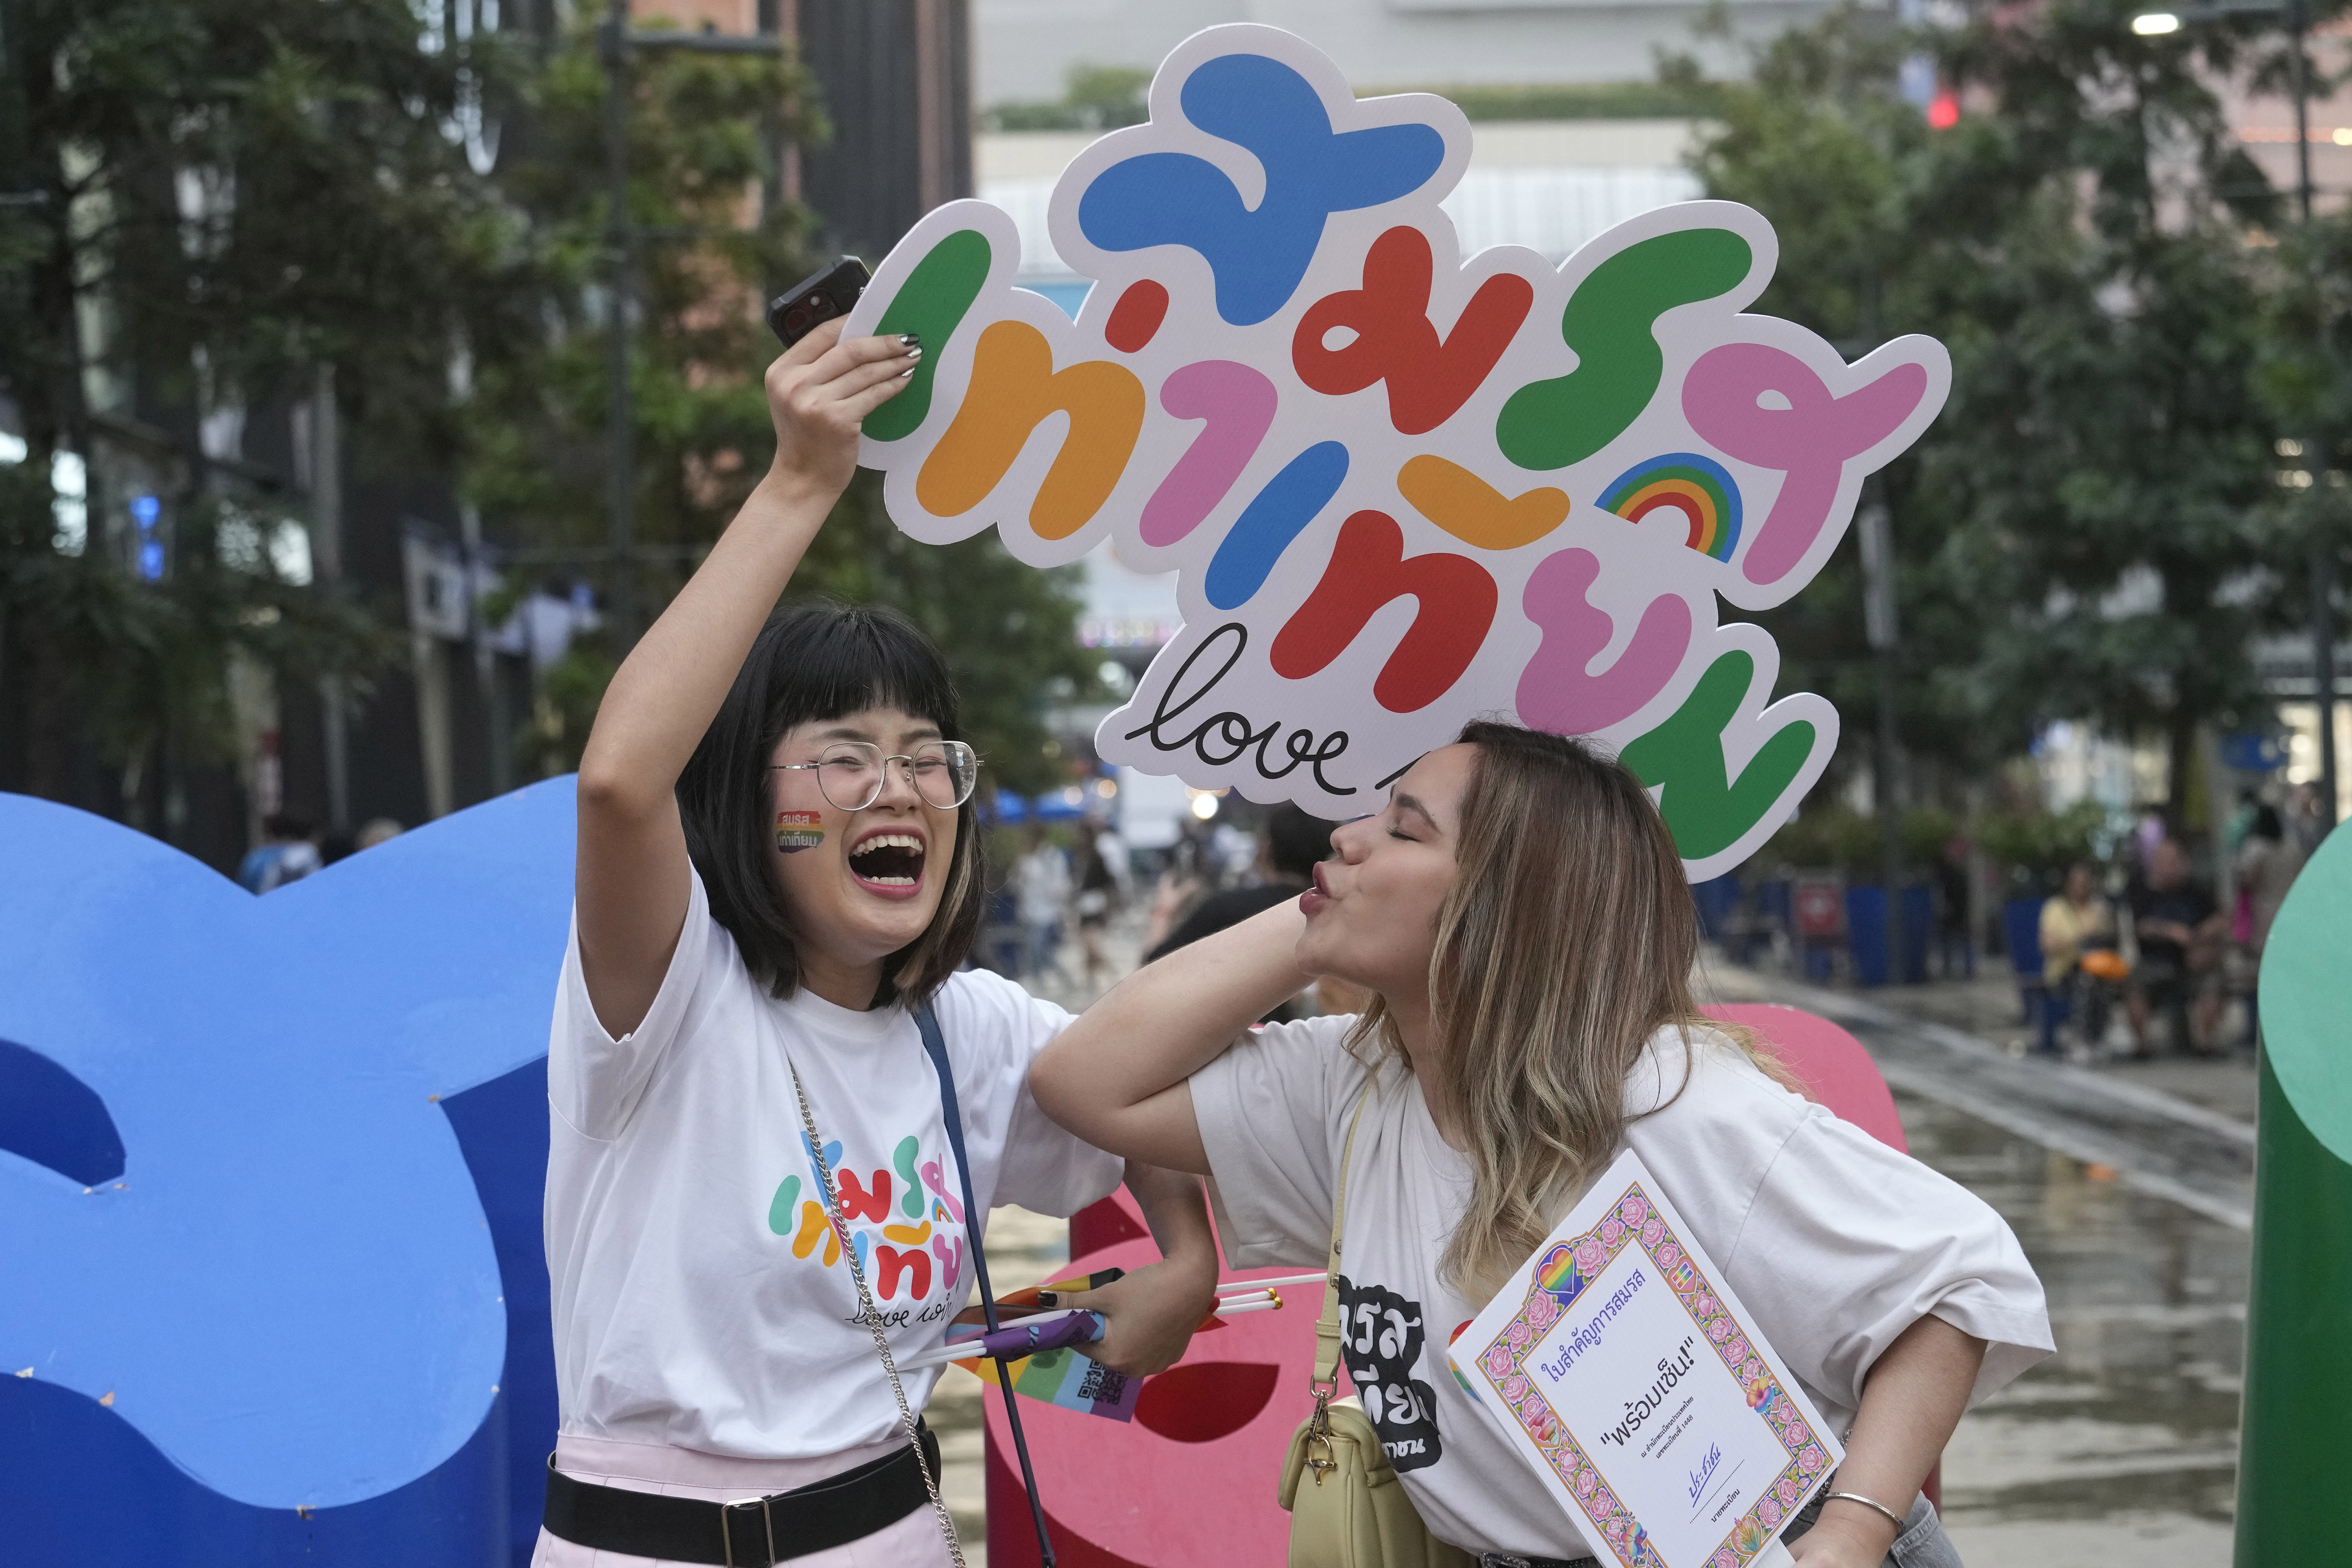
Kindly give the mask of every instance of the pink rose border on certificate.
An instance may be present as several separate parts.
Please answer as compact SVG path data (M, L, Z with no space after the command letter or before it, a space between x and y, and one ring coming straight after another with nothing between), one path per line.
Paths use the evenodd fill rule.
M1828 1457L1770 1369L1750 1344L1636 1182L1595 1227L1564 1243L1575 1264L1576 1295L1628 1246L1639 1246L1739 1383L1790 1458L1788 1466L1731 1528L1706 1568L1745 1568L1795 1510L1803 1493L1828 1467ZM1520 1426L1601 1532L1614 1556L1628 1568L1660 1568L1662 1564L1640 1523L1622 1503L1522 1371L1523 1361L1559 1316L1565 1304L1541 1284L1539 1264L1521 1309L1477 1363Z

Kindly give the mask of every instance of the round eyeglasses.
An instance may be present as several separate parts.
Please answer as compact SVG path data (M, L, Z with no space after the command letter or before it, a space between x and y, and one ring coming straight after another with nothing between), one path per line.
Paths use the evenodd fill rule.
M969 799L976 786L978 758L972 748L962 742L944 741L922 743L910 754L887 755L878 745L861 742L836 742L828 745L814 763L772 764L772 771L814 771L823 797L836 809L856 812L868 808L878 799L885 786L888 763L902 763L914 790L926 804L940 809L954 809Z

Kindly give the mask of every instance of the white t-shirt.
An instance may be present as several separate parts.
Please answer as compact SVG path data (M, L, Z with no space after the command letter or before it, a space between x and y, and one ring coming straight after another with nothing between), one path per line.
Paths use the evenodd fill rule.
M803 990L780 1002L752 980L696 876L677 950L654 1003L635 1033L614 1041L598 1023L583 980L575 921L553 1013L549 1065L551 1135L545 1223L562 1432L758 1458L820 1457L885 1439L901 1426L845 1260L824 1213L793 1088L793 1068L803 1082L862 1262L898 1357L939 1342L972 1282L961 1190L945 1131L938 1079L908 1010L847 1011ZM933 1000L954 1073L981 1221L999 1203L1064 1215L1113 1191L1122 1163L1066 1133L1041 1112L1025 1087L1030 1059L1070 1018L992 973L957 973ZM919 1411L940 1373L902 1373L908 1401Z
M1058 847L1046 843L1024 854L1015 864L1015 881L1020 919L1030 925L1050 924L1060 920L1072 890L1072 879L1067 858Z
M1340 1152L1360 1090L1373 1084L1349 1160L1340 1282L1347 1370L1422 1518L1441 1539L1473 1551L1570 1559L1595 1553L1453 1373L1444 1352L1478 1310L1439 1279L1440 1255L1469 1200L1470 1164L1439 1137L1412 1071L1391 1058L1373 1076L1343 1048L1353 1017L1324 1017L1262 1027L1191 1078L1191 1093L1212 1169L1222 1239L1234 1268L1325 1265ZM1653 1039L1628 1081L1626 1142L1643 1160L1823 1415L1841 1433L1852 1425L1867 1370L1895 1338L1928 1312L1990 1343L1973 1404L2053 1350L2042 1288L2007 1225L1962 1187L1772 1082L1728 1041L1703 1030L1689 1049L1671 1029Z

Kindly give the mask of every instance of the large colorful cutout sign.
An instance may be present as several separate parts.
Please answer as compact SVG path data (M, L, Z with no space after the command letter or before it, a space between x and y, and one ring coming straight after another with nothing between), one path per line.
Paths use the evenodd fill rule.
M1150 88L1150 121L1093 142L1061 177L1048 223L1060 258L1097 281L1076 321L1013 281L1021 259L1013 220L985 202L956 201L932 212L887 257L848 324L850 331L920 332L928 355L908 389L867 421L861 462L885 471L889 513L913 537L943 543L994 527L1015 556L1040 566L1070 563L1109 537L1134 568L1177 572L1185 627L1097 737L1105 760L1337 817L1362 815L1411 761L1486 712L1603 741L1654 787L1694 879L1734 866L1784 818L1826 765L1837 731L1831 704L1806 693L1770 700L1779 656L1763 630L1717 615L1781 604L1811 580L1847 527L1864 477L1906 447L1940 409L1950 374L1940 344L1906 336L1850 365L1822 338L1784 320L1742 313L1771 277L1778 244L1762 216L1735 203L1685 203L1629 220L1554 268L1532 250L1498 247L1465 261L1440 203L1468 163L1471 128L1454 104L1424 93L1358 101L1328 58L1280 29L1231 25L1199 33L1169 56Z

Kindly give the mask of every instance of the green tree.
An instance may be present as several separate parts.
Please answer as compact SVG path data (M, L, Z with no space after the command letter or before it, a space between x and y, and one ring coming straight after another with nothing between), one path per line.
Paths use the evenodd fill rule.
M759 377L777 346L761 321L763 299L810 268L810 214L795 203L756 200L780 139L823 135L813 81L792 58L635 50L626 124L628 216L636 234L629 384L635 431L635 570L640 603L664 603L759 479L773 440ZM588 18L563 34L530 86L530 144L503 161L497 177L543 268L533 306L550 330L476 360L464 483L497 537L582 562L600 559L607 536L604 441L608 410L608 151L603 124L607 79Z
M1769 45L1750 84L1717 89L1719 124L1696 161L1711 192L1757 205L1781 232L1782 265L1767 304L1853 349L1905 330L1938 336L1953 352L1954 388L1942 418L1883 481L1895 523L1903 616L1906 744L1976 770L2020 749L2042 721L2089 716L2118 733L2160 733L2172 757L2170 807L2186 808L2199 725L2248 721L2262 706L2247 646L2275 598L2262 564L2273 496L2271 418L2255 394L2264 273L2248 242L2277 200L2231 134L2201 67L2268 68L2236 33L2214 34L2199 48L2132 34L2126 5L2089 0L2025 13L1983 5L1958 29L1909 37L1848 10ZM1797 678L1818 679L1856 727L1871 723L1856 555L1843 552L1818 585L1771 616ZM1931 47L1973 106L1954 129L1933 132L1893 90L1897 58Z
M787 202L751 211L748 193L770 172L771 134L811 139L826 133L813 82L793 60L648 50L634 68L627 133L630 217L642 235L630 370L637 457L638 602L656 609L676 593L765 470L774 444L761 376L779 348L759 314L762 299L818 264L806 244L813 216ZM534 148L500 174L551 270L547 310L562 326L533 350L477 367L468 487L489 524L528 558L601 562L605 533L604 440L609 391L603 312L607 154L602 116L607 78L585 27L565 36L536 85ZM1076 642L1076 573L1041 573L1013 561L992 534L941 548L917 543L890 524L870 474L846 494L794 579L792 593L895 605L922 625L952 657L973 737L996 783L1030 792L1059 780L1041 717L1047 692L1081 687L1088 666ZM549 673L519 744L541 773L573 767L616 659L611 646L592 638ZM1100 90L1140 92L1122 77Z
M2266 65L2240 34L2209 30L2193 42L2134 35L2127 5L2093 0L2053 7L2021 27L1989 7L1947 43L1947 70L1993 96L1998 113L1961 124L1943 210L2011 214L1993 264L1958 268L1940 289L1968 329L1952 405L1928 454L1930 488L1952 511L1946 563L1984 611L1983 680L2003 708L2041 720L2089 713L2117 731L2160 734L2170 758L2168 812L2188 816L2200 725L2248 723L2263 707L2248 645L2273 606L2273 582L2261 569L2273 497L2273 422L2255 392L2263 278L2250 240L2280 204L2231 132L2211 83L2237 67ZM1966 226L1945 229L1956 249L1970 237Z
M0 30L0 377L27 447L5 490L0 563L0 761L15 786L59 793L69 757L86 746L120 771L131 815L156 761L222 752L231 661L241 654L294 672L362 674L386 646L357 610L290 592L255 549L222 547L278 520L285 502L233 490L196 438L197 415L307 395L317 366L335 366L345 404L380 454L432 460L453 443L447 364L459 342L493 353L530 318L515 308L519 233L467 158L463 129L509 89L511 58L490 40L430 48L406 0L14 0ZM86 549L61 554L50 478L55 455L95 456L100 429L142 426L165 472L163 574L132 571L124 504L91 464Z
M2282 497L2275 511L2272 552L2280 564L2281 603L2289 608L2313 605L2314 573L2324 568L2336 634L2342 634L2341 592L2347 543L2352 543L2352 496L2343 476L2352 468L2352 217L2340 212L2317 217L2306 231L2292 230L2270 257L2273 268L2259 383L2280 431Z

